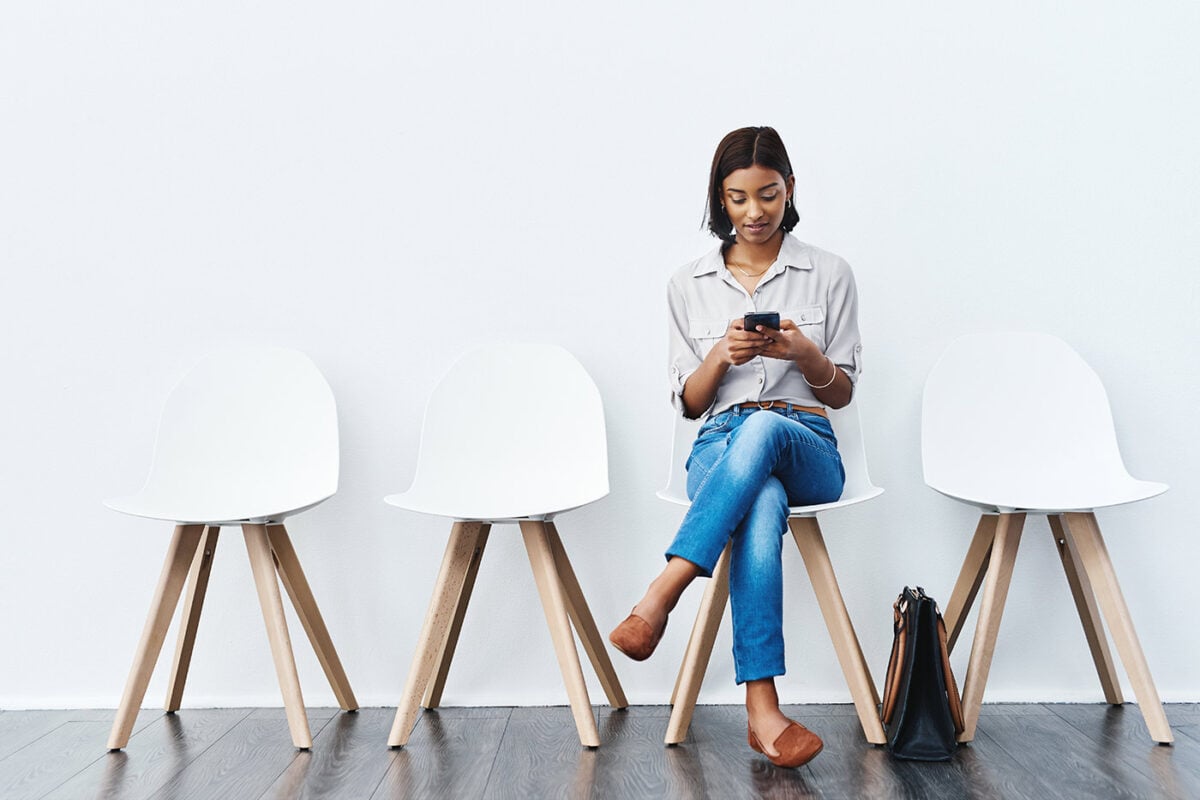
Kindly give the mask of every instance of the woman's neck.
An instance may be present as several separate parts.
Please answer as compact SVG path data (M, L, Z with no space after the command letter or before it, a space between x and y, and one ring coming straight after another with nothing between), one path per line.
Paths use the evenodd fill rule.
M782 245L784 233L781 228L766 242L756 244L737 241L729 247L725 254L726 258L746 264L762 267L768 266L776 260Z

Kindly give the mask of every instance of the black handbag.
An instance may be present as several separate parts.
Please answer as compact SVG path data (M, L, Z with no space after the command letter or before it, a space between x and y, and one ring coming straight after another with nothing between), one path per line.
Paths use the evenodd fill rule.
M950 666L945 624L935 602L920 586L913 590L906 586L894 604L894 641L887 671L881 717L886 732L888 749L896 758L926 761L942 761L950 759L957 746L957 735L963 731L961 700Z

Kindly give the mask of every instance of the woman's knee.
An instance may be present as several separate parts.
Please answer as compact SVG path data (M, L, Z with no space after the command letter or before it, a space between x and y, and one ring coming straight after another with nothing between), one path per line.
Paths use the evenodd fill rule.
M776 477L770 477L764 484L756 496L743 520L739 532L751 548L768 553L779 549L781 537L786 528L789 508L787 494L781 482Z
M769 518L773 517L782 524L786 524L786 519L789 507L786 489L778 478L772 476L765 482L756 496L749 512L751 516Z

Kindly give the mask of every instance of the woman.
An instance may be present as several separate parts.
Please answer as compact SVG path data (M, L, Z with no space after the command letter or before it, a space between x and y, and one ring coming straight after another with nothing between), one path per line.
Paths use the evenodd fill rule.
M668 564L630 614L609 636L614 646L636 661L647 658L660 640L670 612L695 576L710 576L726 544L732 540L730 580L736 680L745 686L749 745L779 766L797 767L811 760L824 747L819 737L781 713L774 679L785 673L782 631L782 542L789 506L831 502L840 498L845 476L825 409L848 404L859 372L860 350L856 287L849 266L839 257L798 241L789 234L799 219L793 198L795 179L784 145L772 127L753 127L732 131L718 145L710 172L707 225L723 243L711 253L677 271L669 282L670 374L677 408L688 418L705 417L687 463L690 508L666 555ZM779 327L745 327L742 318L749 312L780 312Z

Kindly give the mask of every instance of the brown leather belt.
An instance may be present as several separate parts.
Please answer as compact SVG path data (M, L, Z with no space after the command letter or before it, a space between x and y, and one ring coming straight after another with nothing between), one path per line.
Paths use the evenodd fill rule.
M793 404L788 403L784 401L765 401L763 402L749 402L736 405L735 408L742 410L748 410L787 409L809 413L828 418L827 409L820 407L810 407Z

